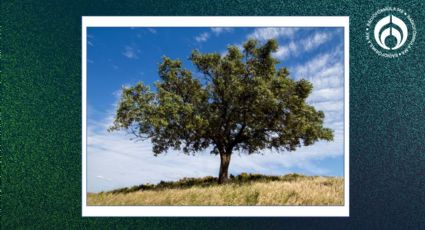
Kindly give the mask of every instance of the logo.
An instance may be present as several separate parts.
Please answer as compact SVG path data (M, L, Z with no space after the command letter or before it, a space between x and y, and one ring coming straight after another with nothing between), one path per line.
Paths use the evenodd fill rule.
M381 56L389 58L395 58L408 53L416 39L416 27L412 18L402 9L391 7L386 7L375 12L369 20L367 24L366 33L366 38L370 47L376 53Z

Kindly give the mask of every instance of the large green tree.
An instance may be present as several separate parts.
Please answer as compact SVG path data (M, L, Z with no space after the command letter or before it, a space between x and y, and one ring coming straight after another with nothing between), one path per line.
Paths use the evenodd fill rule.
M211 147L212 153L220 155L219 183L225 182L228 177L228 169L232 153L236 151L251 154L266 148L282 151L292 151L303 145L308 146L321 139L331 141L333 137L333 130L323 127L324 113L307 104L306 100L313 88L312 84L305 80L296 81L290 78L287 68L276 69L278 62L271 54L277 50L279 44L273 39L261 44L255 40L249 39L243 46L242 50L235 46L229 46L226 55L215 53L204 54L194 50L189 58L198 70L195 74L182 67L182 62L165 57L159 67L160 80L155 85L156 90L152 90L146 85L139 83L131 87L124 87L117 111L114 123L110 130L126 129L140 139L152 141L155 156L166 151L170 148L189 154Z

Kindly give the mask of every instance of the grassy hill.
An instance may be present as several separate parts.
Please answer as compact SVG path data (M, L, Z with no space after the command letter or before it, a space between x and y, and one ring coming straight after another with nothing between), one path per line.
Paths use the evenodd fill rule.
M268 176L257 174L249 174L243 173L237 176L231 176L229 182L223 185L218 185L215 177L193 178L184 178L175 182L161 182L155 185L148 184L126 188L119 189L108 192L94 193L88 193L87 199L89 205L343 205L343 193L344 187L343 178L337 177L329 177L307 176L296 174L290 174L282 176Z

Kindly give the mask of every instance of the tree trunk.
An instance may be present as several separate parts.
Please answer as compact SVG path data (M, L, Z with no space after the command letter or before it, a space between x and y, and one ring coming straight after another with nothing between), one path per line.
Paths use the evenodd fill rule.
M221 184L225 183L228 179L228 170L230 162L231 156L231 154L225 153L220 153L220 160L221 158L220 167L218 183Z

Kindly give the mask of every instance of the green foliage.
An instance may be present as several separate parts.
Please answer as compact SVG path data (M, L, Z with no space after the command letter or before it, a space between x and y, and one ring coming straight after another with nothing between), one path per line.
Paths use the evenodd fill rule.
M278 47L276 40L270 40L263 44L251 39L244 44L242 50L235 46L229 46L227 54L223 56L216 53L203 54L196 50L192 52L190 59L200 72L195 75L182 67L181 61L164 57L159 67L160 81L156 83L156 90L152 91L144 83L139 83L134 86L123 88L114 123L110 130L126 129L140 139L151 139L155 155L166 152L170 147L188 154L197 152L213 145L212 153L229 154L236 150L250 154L266 148L288 151L292 151L302 145L310 145L321 139L329 141L333 139L333 131L323 127L324 114L305 102L312 91L313 85L305 80L296 81L290 78L287 68L276 69L277 60L271 55Z
M305 178L306 176L300 174L294 173L290 174L287 174L281 177L281 180L290 182L292 181L296 181L296 180ZM315 177L310 177L313 178Z

